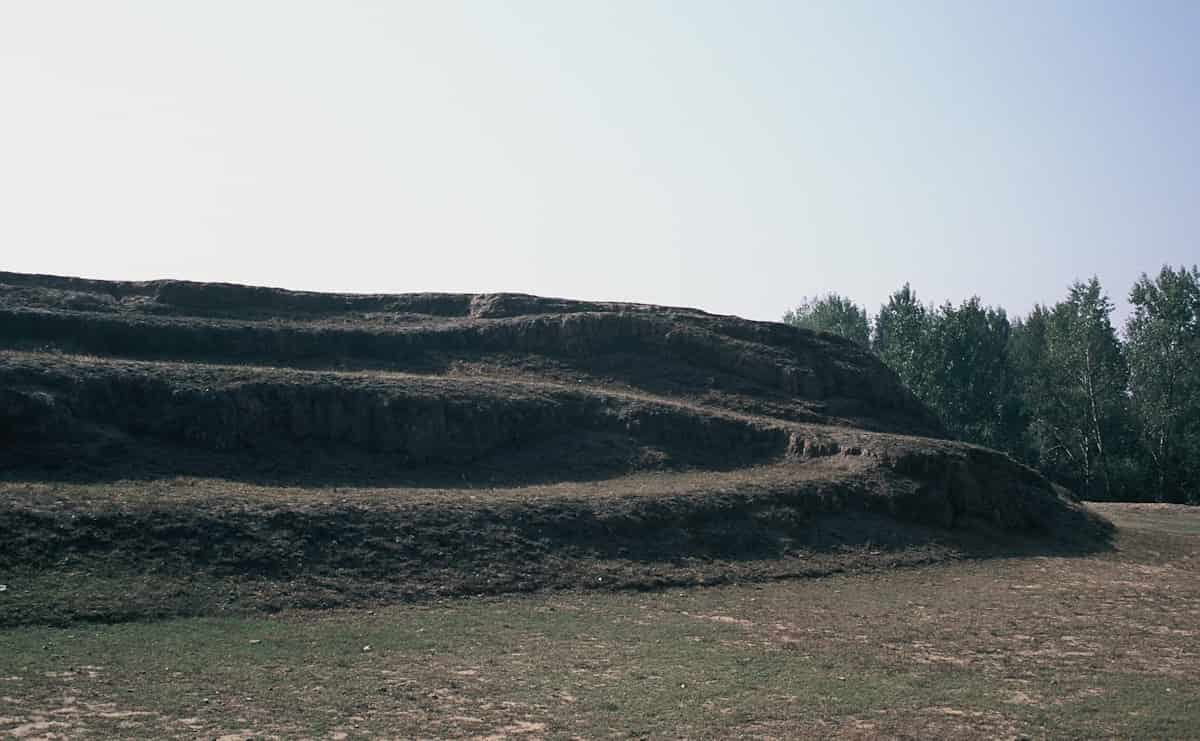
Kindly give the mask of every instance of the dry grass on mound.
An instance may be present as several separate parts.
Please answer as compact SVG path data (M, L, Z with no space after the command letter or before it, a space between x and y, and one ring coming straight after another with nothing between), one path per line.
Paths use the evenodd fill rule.
M563 589L643 590L699 584L757 582L846 571L879 570L954 558L1092 552L1109 547L1103 523L1064 501L1050 501L1052 530L1005 530L1001 523L975 521L948 530L933 517L948 500L877 467L867 456L834 456L815 460L718 472L644 473L612 479L519 486L268 486L231 480L182 477L142 480L56 482L15 478L0 484L0 567L13 587L0 607L0 625L61 624L81 620L107 622L192 615L225 615L303 607L333 607L427 600L449 595L510 593ZM1016 503L1017 490L1002 492Z

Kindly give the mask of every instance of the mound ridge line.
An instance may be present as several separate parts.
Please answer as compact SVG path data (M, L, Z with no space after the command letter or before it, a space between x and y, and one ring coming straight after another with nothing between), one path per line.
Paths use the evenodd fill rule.
M321 591L334 604L366 594L391 597L579 585L594 571L624 586L793 573L796 558L821 557L836 569L837 553L923 553L965 539L991 549L1031 538L1049 548L1103 548L1112 529L1035 472L997 452L945 439L936 420L871 353L839 338L782 325L677 308L492 294L343 295L176 281L131 283L0 273L0 552L0 565L43 580L65 568L148 578L271 582L272 599L243 596L248 606L303 604L288 585L299 580L345 579L350 596ZM55 610L42 603L18 609L19 621L47 619ZM113 604L91 618L126 614Z

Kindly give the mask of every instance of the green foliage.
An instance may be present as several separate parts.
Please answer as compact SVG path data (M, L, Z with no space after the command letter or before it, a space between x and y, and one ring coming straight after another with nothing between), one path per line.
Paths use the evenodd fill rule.
M976 296L956 307L947 303L937 309L920 304L910 286L906 285L893 294L880 310L875 323L874 348L884 362L895 370L905 384L937 413L950 433L961 439L998 448L1009 448L1020 435L1020 416L1007 349L1011 328L1004 310L983 306Z
M936 404L950 429L966 440L998 448L1009 448L1019 433L1019 414L1014 385L1014 377L1007 355L1011 326L1003 309L982 306L979 297L973 297L956 308L948 303L942 306L934 317L932 344L940 351L932 356L936 364L933 374Z
M821 297L805 298L799 306L785 313L783 321L788 324L809 329L828 332L846 338L864 346L868 345L870 333L869 321L865 310L855 304L850 299L833 293Z
M1132 427L1127 400L1128 371L1122 348L1110 320L1113 306L1094 277L1086 283L1078 282L1070 287L1067 298L1048 310L1038 306L1018 331L1017 350L1012 353L1020 371L1023 403L1029 418L1028 440L1034 461L1050 474L1073 485L1077 492L1086 497L1109 499L1127 494L1114 485L1114 452L1128 450L1128 434Z
M1054 381L1046 370L1047 344L1048 309L1037 304L1027 317L1017 319L1013 325L1008 348L1009 359L1017 379L1019 399L1026 424L1012 453L1061 482L1067 475L1068 467L1053 468L1060 460L1052 441L1033 417L1033 410L1044 410L1051 407L1057 397Z
M1026 316L1010 322L1004 310L983 305L977 296L955 306L922 304L909 283L893 293L876 314L870 346L913 393L931 407L953 437L1007 451L1087 498L1149 499L1200 504L1200 269L1164 267L1154 279L1143 274L1129 293L1134 312L1126 323L1123 343L1111 322L1113 307L1097 278L1071 284L1065 298L1052 306L1037 306ZM867 314L848 300L833 294L807 301L784 317L789 323L831 331L863 342Z
M1200 504L1200 273L1195 266L1190 270L1164 267L1153 281L1144 273L1129 293L1134 312L1126 324L1127 348L1130 372L1130 396L1137 418L1138 432L1150 462L1154 498L1163 501L1190 501Z
M876 318L874 330L873 347L882 360L898 374L904 383L922 399L928 401L933 395L932 365L929 361L928 354L931 337L931 311L920 303L908 283L892 294L886 304L882 306Z

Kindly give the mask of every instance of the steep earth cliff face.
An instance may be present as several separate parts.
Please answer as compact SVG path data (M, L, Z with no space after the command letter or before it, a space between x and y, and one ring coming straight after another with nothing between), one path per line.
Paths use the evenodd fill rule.
M944 440L937 421L872 354L840 338L776 324L668 307L572 301L511 294L338 295L174 281L131 283L0 273L0 463L11 494L0 517L20 519L24 533L7 552L16 565L88 552L83 542L107 542L130 553L159 548L143 534L123 541L74 524L79 509L113 505L64 499L49 512L22 482L168 482L182 477L308 488L307 516L333 510L322 491L340 485L382 490L372 522L404 522L404 542L420 542L422 528L445 534L452 518L502 510L510 526L488 529L497 545L506 538L541 543L562 539L536 507L591 512L571 547L592 553L604 541L682 543L716 522L742 522L737 538L701 537L710 556L752 546L756 537L780 544L802 539L814 513L856 512L934 528L984 528L1064 539L1091 537L1105 529L1034 472L995 452ZM294 548L308 553L309 569L322 562L299 529L273 530L271 557L238 555L238 548L271 529L243 515L225 515L218 531L231 533L224 558L247 558L269 572ZM148 484L123 488L125 502L145 500L122 517L172 520L197 502L180 493L145 505ZM366 548L376 536L349 533L361 557L420 571L428 553ZM203 530L148 528L176 533L175 553L204 542ZM650 500L628 487L629 476L655 475ZM522 492L534 486L560 486L533 506ZM527 572L547 557L542 546L523 552ZM446 492L435 506L416 494L424 487ZM589 482L586 496L570 482ZM689 482L684 496L672 482Z

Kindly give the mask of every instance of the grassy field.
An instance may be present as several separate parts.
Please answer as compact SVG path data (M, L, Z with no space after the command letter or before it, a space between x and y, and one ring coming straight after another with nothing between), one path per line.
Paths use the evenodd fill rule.
M28 627L0 631L0 738L168 738L621 737L1200 738L1200 511L1153 505L1107 505L1098 508L1121 527L1114 551L1099 555L978 560L822 578L656 592L565 592L348 610L290 611L263 618L200 618L56 628Z

